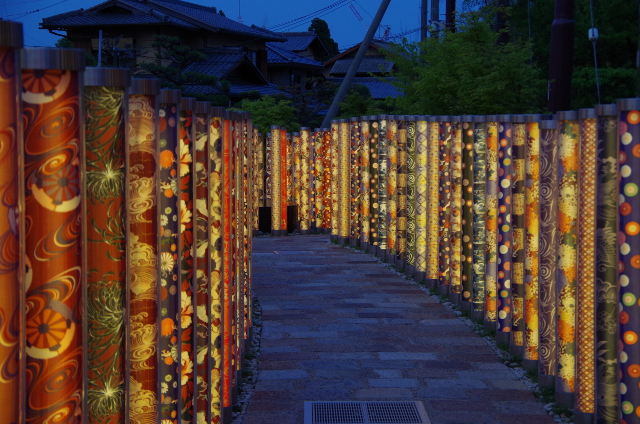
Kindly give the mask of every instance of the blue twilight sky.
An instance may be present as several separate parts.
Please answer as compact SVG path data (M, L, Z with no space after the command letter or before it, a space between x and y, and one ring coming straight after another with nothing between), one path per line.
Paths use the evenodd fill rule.
M210 0L189 0L194 3L216 7L222 10L228 18L237 20L240 15L244 24L249 25L253 24L271 29L275 26L308 15L312 15L296 26L280 27L274 29L285 31L306 31L310 21L314 16L319 16L328 23L332 36L338 43L341 50L356 44L362 40L380 4L378 0L232 0L228 1ZM38 28L42 18L82 8L86 9L104 2L100 0L0 0L0 17L6 20L12 20L24 23L25 46L53 46L58 37ZM410 41L418 41L420 21L420 0L392 0L377 34L381 37L388 25L391 36L415 30L405 36ZM314 13L332 5L335 6L318 14ZM440 11L444 11L444 0L441 1ZM462 0L456 2L461 5Z

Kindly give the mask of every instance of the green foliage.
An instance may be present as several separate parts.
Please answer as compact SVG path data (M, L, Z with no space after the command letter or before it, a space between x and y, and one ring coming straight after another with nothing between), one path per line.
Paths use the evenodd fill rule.
M348 118L358 116L385 114L396 114L398 110L395 98L388 97L382 100L377 100L373 98L368 87L362 84L354 83L350 88L342 103L341 102L337 118Z
M330 30L327 23L322 19L316 17L312 21L309 27L308 26L308 31L314 31L322 42L325 47L328 51L328 57L321 58L321 62L327 60L339 54L338 43L334 41L331 35Z
M417 44L403 43L395 46L389 55L398 69L392 73L400 80L395 85L405 96L396 100L401 114L450 115L475 114L524 113L541 111L545 102L546 81L540 78L540 71L530 64L528 45L520 42L510 42L500 46L497 42L498 36L480 12L470 12L459 15L456 34L445 30L436 37L431 37Z
M265 133L269 131L271 125L277 125L286 127L290 130L297 129L300 125L295 120L295 109L289 100L278 100L270 96L265 96L257 100L243 100L240 110L247 111L252 113L254 126L257 125L260 133ZM232 110L239 110L237 109L229 109Z
M60 48L74 48L73 44L67 37L62 37L55 42L55 47ZM85 57L85 65L88 67L92 67L97 66L97 59L92 55L86 52Z

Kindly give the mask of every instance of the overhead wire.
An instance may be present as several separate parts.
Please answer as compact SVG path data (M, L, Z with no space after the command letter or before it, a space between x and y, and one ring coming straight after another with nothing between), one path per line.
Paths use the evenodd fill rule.
M69 0L63 0L61 1L53 4L42 8L33 10L28 12L6 15L8 17L15 16L14 20L31 14L36 13L41 11L68 1Z
M286 27L293 27L301 25L308 21L309 21L316 17L323 16L328 13L330 13L350 3L353 0L340 0L321 9L298 18L275 25L269 28L271 30L278 31L282 31Z

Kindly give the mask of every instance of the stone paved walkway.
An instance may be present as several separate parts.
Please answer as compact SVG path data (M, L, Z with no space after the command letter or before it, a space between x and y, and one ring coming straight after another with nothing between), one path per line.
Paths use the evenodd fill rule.
M244 419L244 424L303 424L303 401L312 400L422 400L432 424L469 423L542 424L555 422L509 369L501 363L486 342L446 308L370 256L330 244L328 235L254 238L253 285L263 311L263 327L258 382Z

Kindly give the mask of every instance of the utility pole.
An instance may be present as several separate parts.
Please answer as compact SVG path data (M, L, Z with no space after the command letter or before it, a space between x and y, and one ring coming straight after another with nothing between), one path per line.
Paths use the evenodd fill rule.
M420 15L421 17L420 38L422 40L426 39L427 35L427 0L421 0L421 11Z
M550 89L548 105L548 109L554 113L558 111L571 110L572 65L574 49L574 35L575 31L574 10L574 0L555 0L555 15L551 30L551 44L549 78L549 85Z
M328 128L332 119L335 117L339 109L340 104L343 100L353 80L369 46L382 19L391 0L383 0L367 32L363 41L360 46L358 51L348 70L346 75L325 117L321 126L323 128Z
M439 10L439 6L440 0L431 0L431 21L432 27L436 28L433 30L433 34L438 32L438 27L436 23L441 20L440 19Z
M455 0L446 0L446 27L452 32L456 32L455 23L455 10L456 4Z

